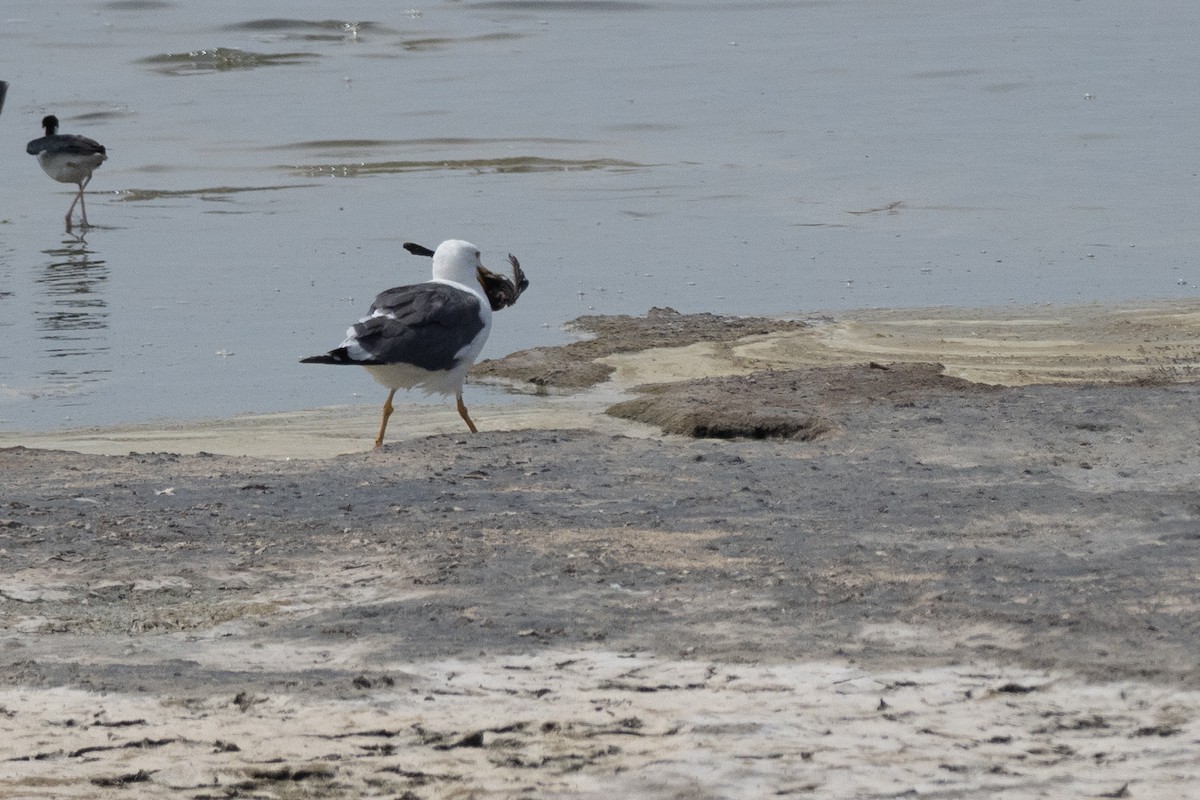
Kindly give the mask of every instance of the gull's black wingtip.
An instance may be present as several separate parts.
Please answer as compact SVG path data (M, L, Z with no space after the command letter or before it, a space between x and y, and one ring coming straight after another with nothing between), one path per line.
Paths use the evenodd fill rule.
M300 359L300 363L345 365L357 363L349 355L345 347L339 347L327 353L308 357Z

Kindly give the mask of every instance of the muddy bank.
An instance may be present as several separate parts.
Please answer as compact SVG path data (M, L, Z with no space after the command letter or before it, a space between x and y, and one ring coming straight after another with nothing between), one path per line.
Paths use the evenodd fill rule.
M1110 337L1109 352L1158 352L1138 365L1098 357L1088 369L1120 380L1009 386L984 385L963 376L966 345L947 346L947 357L823 363L777 363L791 336L813 336L821 325L611 357L614 378L646 370L686 379L648 390L596 397L598 426L454 433L401 439L377 451L292 461L221 455L147 453L112 456L12 447L0 451L6 484L0 505L2 676L0 692L0 793L22 797L285 796L520 797L681 797L1007 795L1186 797L1200 778L1200 653L1198 386L1187 380L1186 329L1176 308L1173 337L1159 349ZM621 433L601 410L630 402L664 428L701 406L710 420L810 420L812 435L723 439ZM1071 344L1053 368L1083 369ZM928 328L906 323L908 345ZM748 369L771 355L772 372Z

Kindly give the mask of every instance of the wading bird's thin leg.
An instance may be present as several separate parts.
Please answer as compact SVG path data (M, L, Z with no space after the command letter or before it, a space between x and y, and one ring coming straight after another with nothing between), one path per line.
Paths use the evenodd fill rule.
M68 232L73 228L72 217L73 211L76 205L81 201L83 195L82 182L79 185L79 191L69 207L65 217L66 228Z
M84 227L90 227L86 215L86 206L84 198L84 191L91 179L91 175L88 175L80 184L79 200L81 211L81 225Z

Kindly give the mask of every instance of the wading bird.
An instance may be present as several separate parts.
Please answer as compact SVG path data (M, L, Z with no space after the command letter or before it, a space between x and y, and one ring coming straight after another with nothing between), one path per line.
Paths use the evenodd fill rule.
M46 135L27 143L27 153L37 156L40 165L47 175L59 182L77 184L79 190L67 212L65 219L68 232L72 229L72 213L77 202L81 209L81 227L89 227L84 199L84 189L91 179L93 171L107 159L105 147L94 140L78 135L56 133L60 122L55 115L48 115L41 121Z

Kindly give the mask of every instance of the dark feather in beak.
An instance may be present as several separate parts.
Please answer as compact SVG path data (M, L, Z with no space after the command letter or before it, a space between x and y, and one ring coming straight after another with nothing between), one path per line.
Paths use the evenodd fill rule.
M513 275L511 279L482 267L478 268L478 277L493 311L498 311L515 304L520 296L529 286L529 282L515 256L509 254L508 258L513 270Z
M478 280L488 298L492 311L498 311L515 304L520 295L528 288L529 282L516 258L509 253L508 259L513 269L513 275L511 279L482 267L478 268ZM432 258L435 252L431 249L412 242L406 242L402 245L405 250L414 255Z

